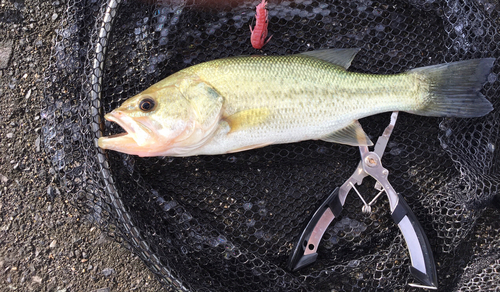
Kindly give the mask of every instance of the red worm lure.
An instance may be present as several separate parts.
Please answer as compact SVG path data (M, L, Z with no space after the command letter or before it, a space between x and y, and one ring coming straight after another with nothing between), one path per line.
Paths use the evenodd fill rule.
M261 49L264 45L268 43L272 36L265 40L267 36L268 32L267 28L268 24L268 11L266 10L267 0L262 0L262 2L256 6L256 24L253 30L250 24L251 38L251 42L252 46L256 49Z

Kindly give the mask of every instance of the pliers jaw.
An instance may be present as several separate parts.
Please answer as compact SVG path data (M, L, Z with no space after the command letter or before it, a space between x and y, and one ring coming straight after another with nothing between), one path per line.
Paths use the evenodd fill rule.
M382 166L381 159L396 121L398 113L394 112L391 117L391 122L386 128L382 136L380 136L373 152L370 152L367 146L360 146L361 161L353 174L340 188L336 188L316 211L302 233L290 256L288 266L290 270L295 271L315 262L318 256L317 250L324 233L332 221L340 215L347 196L353 188L364 203L363 212L371 213L371 206L384 191L388 197L390 210L393 219L403 234L407 246L409 250L412 265L409 270L418 282L409 286L432 289L437 289L437 273L431 247L422 227L414 214L401 195L397 194L387 179L390 172ZM381 192L368 204L354 186L360 185L366 176L372 176L377 182L375 188Z

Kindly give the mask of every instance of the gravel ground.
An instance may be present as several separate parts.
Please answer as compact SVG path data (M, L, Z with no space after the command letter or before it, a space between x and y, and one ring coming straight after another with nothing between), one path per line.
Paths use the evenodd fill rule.
M39 117L44 87L44 71L47 67L55 30L65 9L64 1L6 0L0 0L0 281L0 291L142 291L163 291L155 277L138 258L125 248L111 239L97 227L85 221L84 216L69 204L57 187L57 179L40 144L40 134L41 122Z

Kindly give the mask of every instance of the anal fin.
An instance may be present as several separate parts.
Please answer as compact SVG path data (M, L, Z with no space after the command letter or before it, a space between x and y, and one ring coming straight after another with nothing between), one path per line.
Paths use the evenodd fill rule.
M326 136L320 139L324 141L355 146L372 146L374 145L362 128L358 121L353 121L351 124Z

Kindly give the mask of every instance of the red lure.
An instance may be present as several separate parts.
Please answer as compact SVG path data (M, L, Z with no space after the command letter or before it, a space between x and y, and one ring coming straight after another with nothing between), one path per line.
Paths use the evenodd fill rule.
M256 49L261 49L264 45L268 43L272 36L265 40L267 36L268 32L267 28L268 24L268 11L266 10L267 0L262 0L262 2L256 6L256 24L253 30L250 24L251 38L251 42L252 46Z

